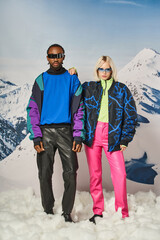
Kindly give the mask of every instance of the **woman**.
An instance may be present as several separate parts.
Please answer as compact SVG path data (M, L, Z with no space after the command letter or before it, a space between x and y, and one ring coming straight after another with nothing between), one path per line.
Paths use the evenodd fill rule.
M119 207L121 208L122 218L129 217L128 210L126 184L126 177L125 164L123 154L123 152L126 148L128 144L132 140L135 133L135 129L137 122L136 106L132 96L128 88L123 83L117 82L117 75L116 68L112 60L109 56L103 56L98 59L95 69L95 76L97 81L85 82L83 85L83 94L85 107L86 117L85 123L86 137L84 141L90 176L90 191L93 201L93 217L88 220L96 224L95 219L99 217L103 218L104 205L104 201L102 185L102 165L101 161L102 157L102 147L104 150L110 166L111 174L115 195L115 210L117 211Z

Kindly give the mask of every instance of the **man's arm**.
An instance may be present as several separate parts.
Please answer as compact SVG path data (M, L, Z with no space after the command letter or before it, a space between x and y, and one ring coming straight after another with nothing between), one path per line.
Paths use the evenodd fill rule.
M73 145L73 149L71 150L79 152L81 151L82 140L84 140L84 122L85 116L84 105L82 95L82 88L81 84L78 79L76 75L75 78L75 88L76 90L72 99L71 109L72 111L72 117L73 135L74 140Z
M38 90L39 91L37 83L35 82L33 86L32 93L31 98L30 96L29 102L26 109L27 111L27 128L30 133L29 139L30 138L34 143L34 147L38 153L41 153L39 152L44 151L42 140L42 133L40 127L40 116L37 104L34 97L34 92Z

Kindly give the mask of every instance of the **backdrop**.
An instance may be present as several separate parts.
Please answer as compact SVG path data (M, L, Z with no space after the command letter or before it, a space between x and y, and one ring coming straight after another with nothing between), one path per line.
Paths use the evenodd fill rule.
M35 78L42 72L47 70L46 51L49 46L54 43L59 43L65 48L66 54L64 65L67 69L73 66L77 67L79 78L81 82L93 80L93 69L98 58L102 55L110 55L118 68L118 80L125 83L132 92L137 105L138 115L138 124L135 137L124 154L127 174L127 188L129 193L153 190L158 196L160 192L158 184L160 180L159 174L160 168L159 164L160 152L159 144L160 140L160 129L159 125L160 115L160 48L159 44L160 38L160 17L159 13L160 7L159 1L146 0L142 1L131 1L83 0L79 1L67 0L38 0L33 1L17 0L0 1L1 34L0 45L0 182L1 180L0 191L16 188L23 188L32 186L37 194L39 194L39 187L35 151L32 143L28 138L26 127L26 107ZM89 191L89 174L84 149L78 156L79 161L78 182L78 190ZM62 195L63 187L61 163L57 153L54 169L53 186L57 196ZM108 162L103 153L103 187L109 191L113 190Z

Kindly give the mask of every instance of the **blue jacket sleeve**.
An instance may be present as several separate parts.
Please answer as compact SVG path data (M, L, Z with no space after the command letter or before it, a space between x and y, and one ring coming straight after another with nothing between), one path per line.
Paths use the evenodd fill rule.
M120 144L123 145L128 146L128 143L132 141L133 138L135 133L135 129L137 125L137 112L135 102L131 93L129 89L125 86L124 102L124 114L123 118L122 133Z

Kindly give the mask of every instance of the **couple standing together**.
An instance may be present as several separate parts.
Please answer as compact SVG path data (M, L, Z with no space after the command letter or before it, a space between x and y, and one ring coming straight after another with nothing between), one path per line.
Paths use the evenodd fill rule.
M65 55L64 48L58 44L52 44L47 51L47 60L50 66L48 70L37 77L33 86L32 93L27 108L27 124L30 134L30 138L34 143L34 147L37 152L37 162L39 177L42 205L46 214L54 214L53 209L55 201L52 186L52 177L55 152L58 149L62 164L64 185L64 192L62 200L62 214L66 222L72 222L71 214L74 203L76 190L76 178L78 166L77 157L76 153L81 151L82 143L84 143L88 164L90 176L90 191L93 201L93 211L94 215L89 220L96 224L96 218L102 218L104 209L104 201L102 185L102 165L101 161L103 148L109 163L115 195L115 210L121 207L122 218L129 217L128 210L126 184L126 174L123 153L129 143L133 138L137 121L136 107L132 96L128 88L124 84L117 81L117 75L115 66L111 58L107 56L103 56L98 59L95 69L95 75L96 81L85 82L82 86L73 68L69 72L62 66Z

